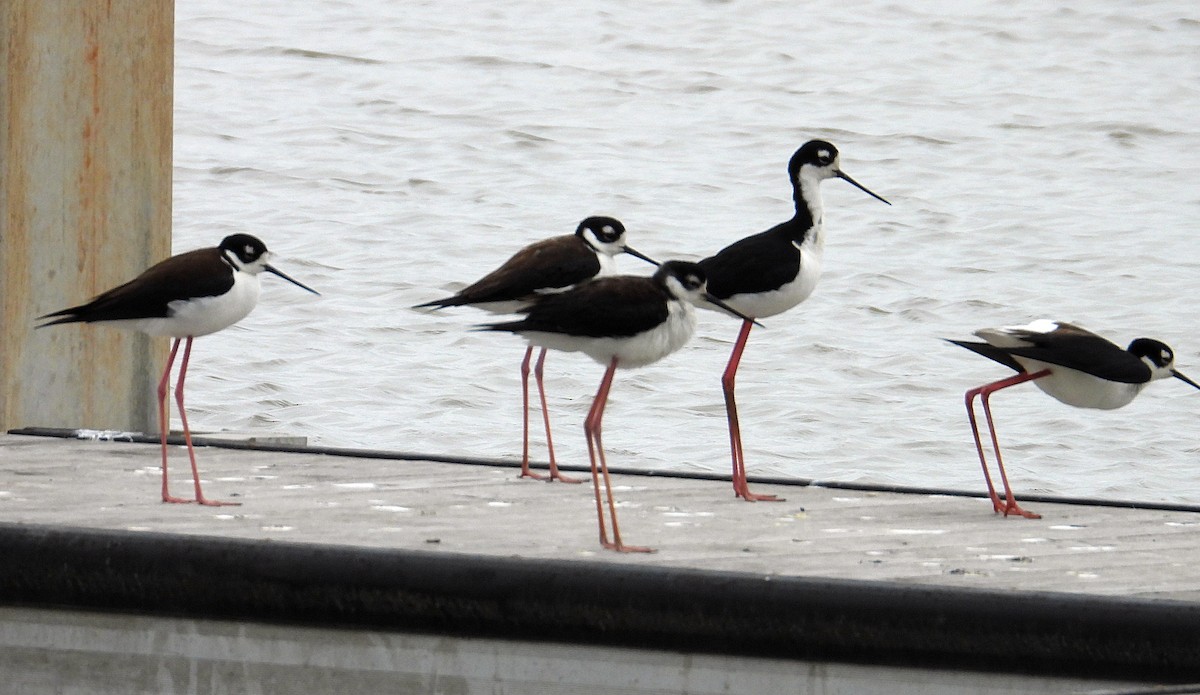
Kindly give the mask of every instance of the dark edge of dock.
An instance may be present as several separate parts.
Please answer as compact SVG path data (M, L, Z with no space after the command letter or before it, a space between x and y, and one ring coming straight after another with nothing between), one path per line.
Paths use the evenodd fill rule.
M529 559L158 533L0 523L0 603L19 606L341 628L412 632L451 636L587 644L786 659L1178 683L1200 681L1200 603L1043 593L1021 593L643 566L591 561Z

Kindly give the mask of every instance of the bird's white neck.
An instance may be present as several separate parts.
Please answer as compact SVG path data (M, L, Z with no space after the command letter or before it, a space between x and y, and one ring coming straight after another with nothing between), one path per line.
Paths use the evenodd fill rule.
M821 175L823 171L814 167L806 166L801 168L794 186L794 198L796 209L796 220L802 228L808 230L804 240L806 244L811 241L814 248L818 250L823 247L823 201L820 188L821 182L826 177Z
M615 275L617 271L615 258L611 255L601 252L597 252L597 257L600 267L597 277L601 277Z

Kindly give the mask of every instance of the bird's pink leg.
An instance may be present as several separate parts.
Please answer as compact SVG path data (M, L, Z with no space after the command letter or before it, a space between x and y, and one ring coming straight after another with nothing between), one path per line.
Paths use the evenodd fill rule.
M550 420L544 386L544 363L548 350L542 347L534 371L539 394L545 429L548 452L550 474L548 478L552 481L557 480L564 483L578 484L584 481L566 476L561 473L556 462L552 438Z
M1003 512L1005 506L1001 501L995 490L990 474L983 449L981 437L978 430L978 426L973 404L974 398L982 391L983 387L968 390L965 395L965 401L972 432L988 490L988 494L993 504L994 512L999 513Z
M748 487L737 407L734 394L736 373L753 324L751 320L744 320L722 379L722 384L727 411L732 457L732 481L736 496L748 501L785 501L774 495L766 495L751 493Z
M624 545L620 536L611 482L605 459L601 436L601 424L604 410L618 361L614 356L607 369L585 422L585 431L591 464L602 547L619 552L654 552L651 548ZM597 466L597 459L604 479L613 532L613 542L609 542L605 528L603 507L600 495L600 481Z
M584 423L585 437L588 448L594 487L594 493L598 519L601 545L605 547L609 546L606 524L604 520L603 505L601 500L599 474L595 448L592 438L592 422L597 412L604 386L605 380L602 380L600 389L595 398Z
M529 446L529 383L530 365L534 346L527 347L521 366L521 372L523 396L523 451L520 477L526 477L544 481L548 477L534 472L530 469ZM543 348L543 356L545 351Z
M236 506L241 504L237 502L226 502L207 499L203 496L199 474L184 405L184 385L193 337L189 336L186 343L176 388L175 396L179 409L185 442L187 447L192 469L197 503L207 506Z
M174 362L182 339L177 338L173 342L169 357L157 390L159 405L159 417L162 460L161 464L162 478L162 500L166 503L189 503L195 501L171 496L168 491L168 448L167 444L169 427L166 405L170 372Z
M1039 514L1026 511L1017 504L1008 481L1001 455L989 401L991 394L999 390L1047 376L1051 373L1048 368L1034 373L1022 373L1009 378L985 385L978 390L988 426L998 468L1005 493L1003 507L994 510L1007 516L1011 514L1033 519L1042 518ZM993 491L993 504L996 505L998 501L995 497ZM982 446L980 452L982 457Z

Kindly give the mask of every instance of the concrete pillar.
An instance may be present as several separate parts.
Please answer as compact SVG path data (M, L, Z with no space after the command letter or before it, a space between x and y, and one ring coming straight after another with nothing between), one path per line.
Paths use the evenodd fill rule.
M173 0L0 0L0 277L0 431L25 426L72 427L158 431L153 390L165 359L164 340L104 327L76 325L34 330L37 315L85 302L98 293L130 279L170 253L172 158Z

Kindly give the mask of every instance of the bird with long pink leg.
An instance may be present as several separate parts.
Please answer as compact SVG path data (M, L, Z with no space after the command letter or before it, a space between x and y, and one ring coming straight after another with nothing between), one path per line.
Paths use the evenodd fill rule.
M417 305L413 308L440 308L469 306L500 314L513 314L527 307L541 296L564 291L581 283L615 273L614 256L625 253L656 265L656 261L637 251L626 242L626 228L619 220L605 216L592 216L581 221L573 234L551 237L524 247L493 271L451 296ZM525 351L520 370L522 383L522 419L523 425L521 477L572 483L583 482L562 474L556 461L544 383L544 365L548 350L541 348L533 370L541 406L549 460L548 476L533 472L530 465L529 398L529 379L533 348L531 344Z
M1015 499L1004 467L989 401L991 394L1029 381L1055 399L1074 407L1110 410L1126 406L1153 381L1173 377L1200 390L1199 385L1174 368L1174 352L1165 343L1149 338L1136 338L1124 349L1087 329L1065 322L1041 319L1027 325L980 329L974 333L984 342L947 340L1014 370L1018 374L966 391L965 401L972 432L994 512L1037 519L1040 515L1021 508ZM1004 494L1003 500L997 493L988 467L974 407L976 395L982 405Z
M520 335L532 346L572 352L582 352L607 367L584 424L591 465L601 546L619 552L651 552L649 548L624 544L619 530L615 503L602 441L602 417L617 367L633 368L652 364L681 348L693 335L696 321L693 303L706 301L744 320L752 321L707 292L705 272L698 264L668 260L650 277L626 276L607 277L580 285L564 293L544 296L528 308L523 319L486 325L482 330L511 332ZM612 529L611 541L606 528L605 507L601 498L602 477Z
M825 236L824 215L820 184L828 178L840 178L884 203L891 204L854 180L841 169L839 152L835 146L823 140L812 140L800 147L789 160L788 171L796 211L792 218L765 231L736 241L700 263L708 278L708 292L750 318L765 318L785 312L801 303L811 295L820 277ZM736 374L754 322L746 320L742 325L721 380L726 406L732 458L732 481L735 495L747 501L781 501L777 496L752 493L749 489L735 394Z
M213 506L241 504L208 499L204 496L184 404L184 384L194 338L222 330L245 318L257 304L260 292L260 274L264 271L278 276L314 294L315 290L291 278L268 263L270 253L262 241L248 234L234 234L224 238L218 246L191 251L171 257L151 267L129 282L100 294L88 303L42 315L38 320L52 319L37 328L73 323L92 323L174 338L168 361L157 388L162 461L162 501L169 503L191 503ZM184 346L175 393L192 471L195 500L170 495L168 481L168 422L166 404L170 373L182 342Z

